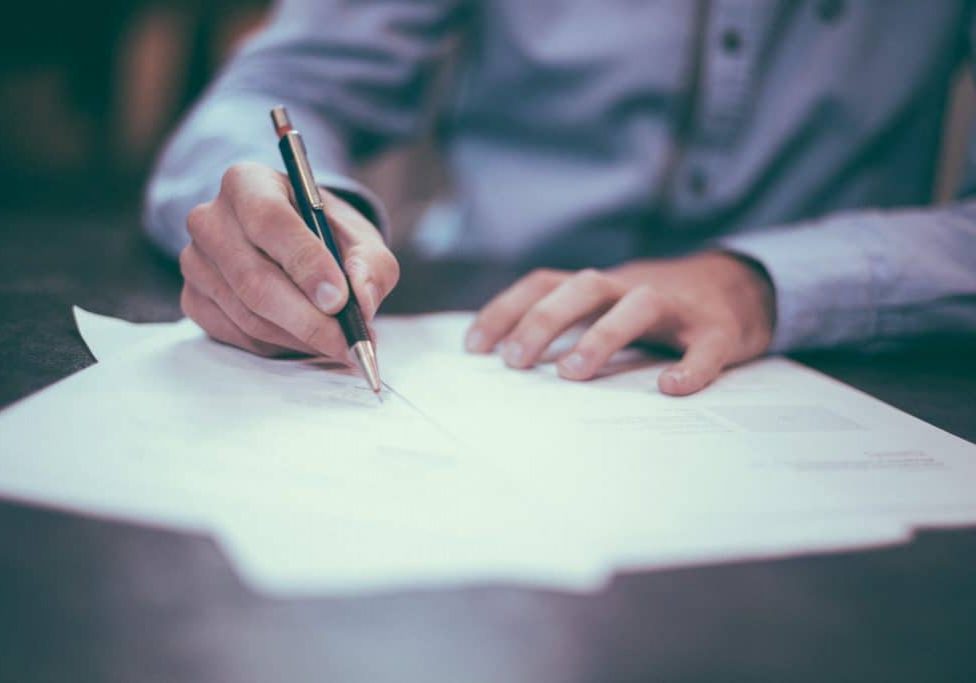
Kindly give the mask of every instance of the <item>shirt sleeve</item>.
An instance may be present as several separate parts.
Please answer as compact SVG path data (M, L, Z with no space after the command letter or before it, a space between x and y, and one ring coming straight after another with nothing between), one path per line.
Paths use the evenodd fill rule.
M460 0L429 0L421 3L398 0L280 0L274 8L268 26L242 48L183 121L163 150L148 184L142 221L150 238L165 251L175 256L188 242L184 221L192 206L215 198L223 172L236 162L255 161L284 171L269 117L271 107L284 103L297 129L302 133L317 182L347 199L387 235L388 220L377 197L347 175L350 165L422 129L427 87L457 25Z
M948 207L924 210L862 211L832 216L818 221L725 238L720 246L758 261L767 271L775 288L777 321L771 351L778 352L899 340L924 334L976 332L976 201L961 201Z

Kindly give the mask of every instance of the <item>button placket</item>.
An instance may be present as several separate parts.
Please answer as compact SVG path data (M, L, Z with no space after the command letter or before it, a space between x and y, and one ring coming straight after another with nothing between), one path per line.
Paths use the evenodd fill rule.
M721 0L713 3L708 25L705 46L702 103L697 124L697 132L705 144L721 146L733 137L740 124L749 100L749 95L758 54L758 38L771 12L770 3L741 0Z
M757 63L765 37L776 18L779 4L773 0L714 0L710 6L703 44L700 103L688 141L689 147L679 171L679 180L675 188L675 207L680 214L693 219L707 214L720 192L717 184L727 160L727 152L741 128L743 118L747 116L754 92Z

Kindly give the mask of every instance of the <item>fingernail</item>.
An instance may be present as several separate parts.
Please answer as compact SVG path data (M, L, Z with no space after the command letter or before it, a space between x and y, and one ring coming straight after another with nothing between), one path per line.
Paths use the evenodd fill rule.
M468 352L481 352L485 339L484 333L479 328L472 328L467 334L465 340L465 347Z
M524 355L524 350L522 344L516 341L511 341L505 343L502 349L502 356L509 365L520 365Z
M682 369L672 369L664 372L662 378L663 380L671 383L674 385L680 386L685 384L689 376L687 371Z
M560 366L570 374L573 375L579 375L585 372L587 364L583 355L578 352L573 352L560 361Z
M315 303L318 308L327 313L333 313L340 303L342 294L338 288L329 282L320 282L315 289Z

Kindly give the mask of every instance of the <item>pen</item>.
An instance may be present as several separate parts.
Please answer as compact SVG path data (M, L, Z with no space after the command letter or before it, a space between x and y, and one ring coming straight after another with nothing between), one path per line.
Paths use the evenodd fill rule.
M305 146L299 133L292 126L285 107L276 105L271 111L271 118L279 139L278 144L300 212L308 228L320 238L336 260L347 282L349 295L347 302L336 316L348 344L374 393L379 394L381 386L374 344L370 337L359 305L344 269L341 254L324 211L323 202L308 161Z

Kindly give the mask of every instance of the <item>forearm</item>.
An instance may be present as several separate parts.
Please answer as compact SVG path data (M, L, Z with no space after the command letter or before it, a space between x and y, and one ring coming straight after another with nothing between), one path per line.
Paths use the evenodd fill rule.
M146 192L143 221L150 238L163 250L175 256L189 240L185 229L186 218L192 207L215 198L224 172L235 163L252 160L284 172L268 114L271 107L282 102L279 98L250 92L228 93L220 92L206 97L183 123L170 141L159 159ZM301 106L289 105L289 112L305 138L317 181L342 196L382 230L386 229L387 221L380 202L370 191L346 175L350 163L337 134L319 117Z
M319 182L349 201L382 229L384 222L379 202L346 175L351 163L415 132L421 127L424 96L434 62L441 56L454 27L456 0L433 0L421 3L396 0L358 0L354 4L337 0L283 0L277 4L268 27L241 50L172 138L159 161L146 196L145 225L153 240L173 254L187 242L183 223L190 208L215 196L223 171L238 161L255 161L282 169L268 115L272 106L284 103L306 140L309 157Z

